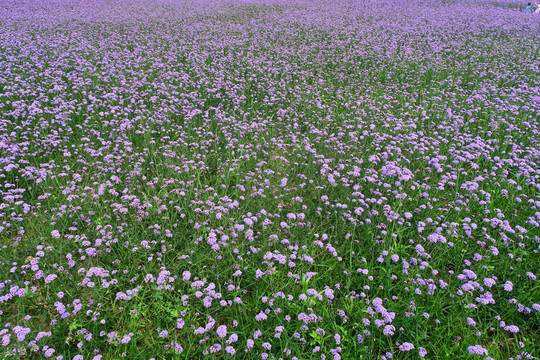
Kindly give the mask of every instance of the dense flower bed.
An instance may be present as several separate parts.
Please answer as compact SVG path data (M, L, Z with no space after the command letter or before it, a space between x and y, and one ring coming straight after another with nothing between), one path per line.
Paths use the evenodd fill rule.
M425 1L306 1L38 0L0 1L0 357L32 359L194 359L204 357L250 359L516 359L540 357L540 229L540 138L539 15L521 13L519 4L509 0Z

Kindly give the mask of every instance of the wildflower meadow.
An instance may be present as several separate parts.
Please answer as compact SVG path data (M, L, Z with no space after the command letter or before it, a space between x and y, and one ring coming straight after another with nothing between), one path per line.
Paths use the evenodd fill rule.
M430 359L540 359L540 14L525 14L521 1L503 0L0 0L0 359L110 360L212 359L343 359L347 360Z

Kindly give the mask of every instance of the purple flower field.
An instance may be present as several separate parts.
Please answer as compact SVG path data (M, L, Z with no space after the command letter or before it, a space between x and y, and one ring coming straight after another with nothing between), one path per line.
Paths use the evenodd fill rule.
M369 0L95 0L0 0L0 358L77 360L160 359L539 359L540 347L540 14L524 14L522 3L510 0Z

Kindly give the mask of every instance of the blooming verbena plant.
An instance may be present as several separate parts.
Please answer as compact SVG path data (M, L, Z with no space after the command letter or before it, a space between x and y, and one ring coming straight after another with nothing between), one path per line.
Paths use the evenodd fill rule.
M507 0L306 1L302 0L94 0L0 1L0 359L200 359L532 359L540 357L540 255L540 96L538 19Z

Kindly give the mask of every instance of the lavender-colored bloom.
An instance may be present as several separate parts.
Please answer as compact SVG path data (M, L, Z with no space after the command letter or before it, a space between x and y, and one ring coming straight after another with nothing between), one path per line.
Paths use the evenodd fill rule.
M415 348L413 344L407 342L404 342L399 346L399 350L402 351L409 351L414 349Z
M45 283L49 284L50 283L58 277L56 274L52 274L48 275L45 279Z
M22 342L27 337L25 336L31 332L31 329L20 326L16 326L12 329L15 334L17 338L17 341Z
M488 351L480 345L476 345L472 346L469 346L467 349L469 353L479 355L488 355Z
M504 330L514 333L518 333L519 331L519 327L518 327L514 325L509 325L504 327Z
M262 312L259 313L259 314L255 316L255 320L260 321L266 320L267 319L267 315Z
M224 325L220 325L216 330L218 337L223 338L227 335L227 327Z
M383 330L383 334L386 335L393 335L395 330L395 327L392 325L386 325Z
M11 340L10 341L11 335L12 334L6 334L2 336L2 345L6 347L7 346L10 344Z
M133 333L128 334L124 335L120 341L120 343L125 344L129 343L130 342L133 335Z
M236 334L231 334L229 338L229 339L226 340L227 345L228 344L232 344L238 341L238 335Z
M183 352L183 347L175 341L172 341L171 343L171 347L174 349L175 353L179 353Z
M210 353L216 353L220 351L221 351L222 347L220 344L213 344L210 348Z
M56 350L52 348L48 348L44 353L44 357L47 358L51 357L55 351Z

